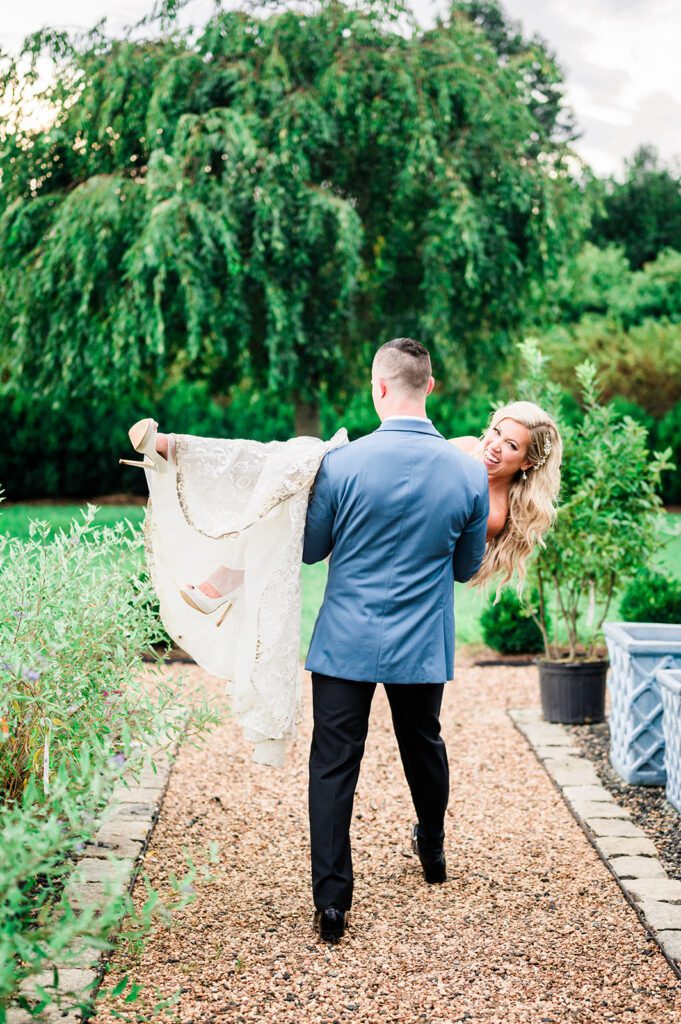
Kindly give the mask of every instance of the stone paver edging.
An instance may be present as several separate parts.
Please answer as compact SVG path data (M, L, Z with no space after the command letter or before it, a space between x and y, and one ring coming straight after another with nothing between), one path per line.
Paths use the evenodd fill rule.
M114 870L116 879L122 890L132 891L154 828L169 779L174 757L180 742L178 737L169 748L154 752L146 759L138 780L127 785L122 782L114 788L109 809L103 823L84 848L65 889L73 909L101 901L110 889ZM59 977L59 991L72 993L83 1002L89 1001L97 990L104 974L109 953L100 954L85 947L77 959L71 956L67 965L55 962ZM55 1005L50 1005L37 1017L16 1006L7 1011L6 1024L28 1024L32 1022L47 1024L80 1024L85 1019L78 1009L67 1013ZM54 973L49 969L25 979L19 990L28 1000L37 999L36 985L48 989L52 987Z
M583 756L564 726L544 721L539 708L509 710L509 715L517 728L522 733L552 779L574 816L617 881L628 901L637 912L643 924L658 944L677 975L681 978L681 881L670 879L659 859L656 848L645 832L631 821L628 811L618 805L606 788L602 786L593 765Z

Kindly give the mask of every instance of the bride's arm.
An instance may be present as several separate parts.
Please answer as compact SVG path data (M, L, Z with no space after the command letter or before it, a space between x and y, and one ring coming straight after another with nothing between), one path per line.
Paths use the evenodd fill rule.
M156 450L163 458L168 459L168 437L169 435L161 433L157 433L156 440Z
M173 434L157 433L156 438L156 451L167 461L175 462L175 443Z
M467 454L474 455L480 443L478 438L474 436L460 436L449 439L449 443L454 445Z
M480 450L480 442L479 438L472 436L461 436L449 439L449 443L454 445L472 457L477 457ZM499 514L490 508L488 519L488 526L486 539L488 543L501 532L505 525L506 519L499 520Z

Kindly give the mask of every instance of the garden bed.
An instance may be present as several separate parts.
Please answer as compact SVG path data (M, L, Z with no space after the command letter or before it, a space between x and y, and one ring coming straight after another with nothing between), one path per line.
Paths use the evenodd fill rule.
M574 738L581 751L594 766L604 787L609 791L618 804L630 812L632 822L645 831L656 847L663 866L671 878L681 880L681 816L666 799L664 786L651 786L631 785L624 782L611 766L609 759L610 735L608 723L604 722L594 725L568 725L564 727Z

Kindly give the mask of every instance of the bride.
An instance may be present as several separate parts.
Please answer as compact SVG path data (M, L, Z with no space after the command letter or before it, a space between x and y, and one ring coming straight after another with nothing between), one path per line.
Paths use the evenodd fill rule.
M320 462L328 451L349 440L343 429L327 442L303 436L284 442L214 439L159 433L153 418L137 422L128 432L133 446L143 457L143 462L119 461L144 468L150 492L144 529L150 575L159 598L161 618L168 634L208 672L227 680L233 711L244 729L245 738L254 745L254 761L280 766L301 717L299 657L301 551L307 502ZM495 580L499 588L515 574L522 585L529 555L554 520L560 483L561 438L553 418L530 402L514 402L496 410L481 437L456 437L451 442L487 467L490 501L485 557L472 583L484 586Z
M554 521L560 486L560 469L562 458L562 440L554 420L542 409L533 403L522 401L508 404L494 411L487 428L480 438L470 436L453 438L451 442L473 457L483 462L487 470L490 498L486 549L481 568L471 581L472 585L484 586L495 581L499 590L515 574L521 587L526 575L526 563L536 544L543 544L542 538Z

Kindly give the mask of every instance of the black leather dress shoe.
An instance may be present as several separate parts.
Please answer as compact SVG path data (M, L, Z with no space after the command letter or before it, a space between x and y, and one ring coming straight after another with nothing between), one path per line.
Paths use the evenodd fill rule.
M332 905L320 911L316 911L314 917L314 926L321 939L330 943L335 943L339 942L343 935L348 922L348 912L342 910Z
M443 883L447 880L445 856L443 852L433 856L426 857L421 854L418 841L418 825L414 824L412 832L412 848L419 858L423 871L426 882L433 884Z

